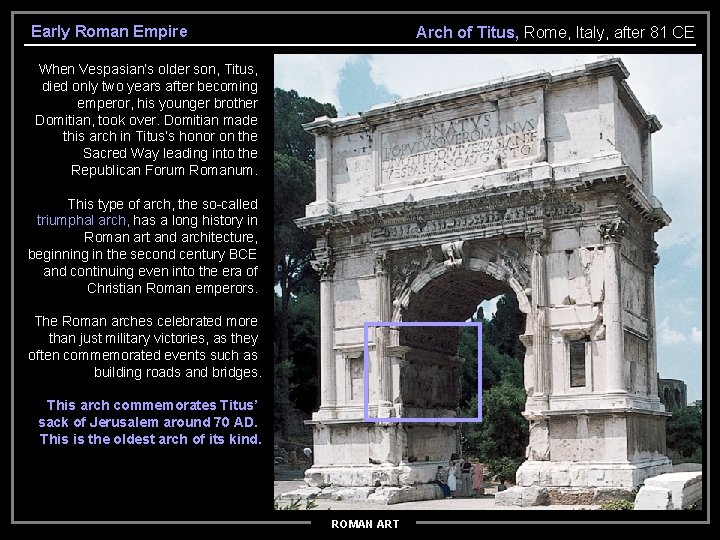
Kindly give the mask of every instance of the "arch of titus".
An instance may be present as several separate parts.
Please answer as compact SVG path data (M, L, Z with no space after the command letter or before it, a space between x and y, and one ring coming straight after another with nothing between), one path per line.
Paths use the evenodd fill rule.
M645 478L671 471L670 461L664 456L666 411L658 398L654 314L654 268L658 261L654 233L671 221L653 194L651 136L662 125L644 111L625 81L629 74L620 59L606 59L561 73L536 72L472 87L380 105L358 115L335 119L321 117L303 127L316 136L316 197L297 224L317 236L313 265L321 275L321 405L310 421L314 430L314 466L306 472L306 483L317 491L389 503L440 496L431 482L438 467L457 451L458 422L397 422L392 419L456 417L460 390L457 326L369 326L366 350L363 324L371 322L462 322L471 317L480 302L506 292L515 294L526 317L524 375L527 398L524 414L531 428L525 461L517 472L518 489L554 501L586 501L637 487ZM366 379L369 417L389 419L379 422L363 420Z

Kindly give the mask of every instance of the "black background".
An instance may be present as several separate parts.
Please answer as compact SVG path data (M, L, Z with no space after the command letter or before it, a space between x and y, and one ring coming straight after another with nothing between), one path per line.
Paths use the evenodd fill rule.
M505 512L367 512L289 513L272 511L272 271L271 248L273 237L268 214L260 230L262 286L257 295L187 296L88 295L83 280L67 278L60 282L39 277L43 264L27 260L27 249L82 248L77 230L39 230L33 225L36 214L68 215L67 198L215 200L258 197L266 210L272 203L271 121L273 53L312 52L326 53L356 51L356 44L415 44L418 25L460 28L472 24L514 28L521 37L523 25L572 28L576 25L599 25L607 28L694 25L696 49L674 49L682 53L705 52L706 16L638 14L546 15L459 14L329 15L15 15L14 20L14 121L15 168L14 185L15 294L14 329L14 521L199 521L310 520L317 526L328 529L331 519L400 518L399 527L413 526L416 520L507 520ZM37 63L67 64L211 64L221 66L227 62L253 64L260 73L260 108L254 112L261 122L260 159L253 164L262 174L253 181L218 179L204 183L189 177L122 177L112 181L69 176L69 163L78 163L81 143L60 143L57 128L35 127L34 114L72 113L73 93L42 93ZM36 328L34 314L51 315L238 315L257 314L261 320L260 366L264 377L256 380L192 383L181 381L116 382L93 379L90 367L82 363L28 363L27 354L46 343L48 328ZM36 419L48 416L46 399L159 401L236 399L261 401L260 432L263 446L101 446L42 446ZM48 42L30 38L30 25L175 26L188 27L189 37L162 43L240 43L275 44L269 47L23 47L23 43ZM513 512L511 520L650 519L701 519L701 512L675 512L661 518L655 513L604 513L602 518L582 512ZM607 41L608 50L594 49L599 54L671 52L670 48L624 48L620 43L660 43L648 38L644 40ZM558 53L561 49L465 49L461 52ZM374 47L372 52L419 53L419 48ZM338 48L289 47L298 43L339 44ZM460 49L438 48L422 52L449 53ZM667 37L666 44L689 43ZM153 77L135 76L132 80L150 81ZM463 39L428 41L437 44ZM131 39L108 42L143 42Z

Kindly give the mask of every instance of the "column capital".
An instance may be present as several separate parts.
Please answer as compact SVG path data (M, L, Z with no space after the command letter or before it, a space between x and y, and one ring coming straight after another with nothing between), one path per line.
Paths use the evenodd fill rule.
M541 253L549 246L549 236L544 228L525 231L525 241L528 248L534 252Z
M627 231L627 223L622 219L619 218L598 224L597 228L605 242L620 242Z
M383 250L377 250L373 252L374 258L374 272L377 274L383 273L387 273L388 269L388 261L387 252Z
M335 267L335 260L331 246L326 246L324 247L319 247L312 250L313 256L311 263L312 268L320 274L321 280L331 279L333 275Z

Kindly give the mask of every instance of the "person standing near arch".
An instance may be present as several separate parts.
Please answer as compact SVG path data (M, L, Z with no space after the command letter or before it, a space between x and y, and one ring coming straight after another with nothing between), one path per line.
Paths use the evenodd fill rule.
M454 461L450 461L449 463L447 484L450 491L450 496L454 497L457 486L457 480L458 470L457 466Z
M446 476L443 465L439 465L435 477L435 483L440 486L441 489L445 498L451 498L451 494L450 490L446 481Z
M473 489L476 495L480 495L484 493L483 485L484 483L484 465L476 458L473 468L472 472L473 484Z
M312 457L313 452L311 448L306 446L303 450L303 454L307 457L309 463L309 467L312 467L313 462Z

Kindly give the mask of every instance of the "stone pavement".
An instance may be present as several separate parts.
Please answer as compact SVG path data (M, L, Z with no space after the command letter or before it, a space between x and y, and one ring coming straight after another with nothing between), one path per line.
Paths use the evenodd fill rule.
M494 500L497 489L497 483L486 482L485 495L474 498L465 498L443 499L402 503L389 505L374 503L347 501L336 501L324 499L314 501L317 505L316 510L453 510L561 510L598 509L598 505L559 505L527 507L523 508L514 506L495 506ZM305 485L302 476L303 470L299 469L293 470L286 467L275 467L274 496L297 489Z

